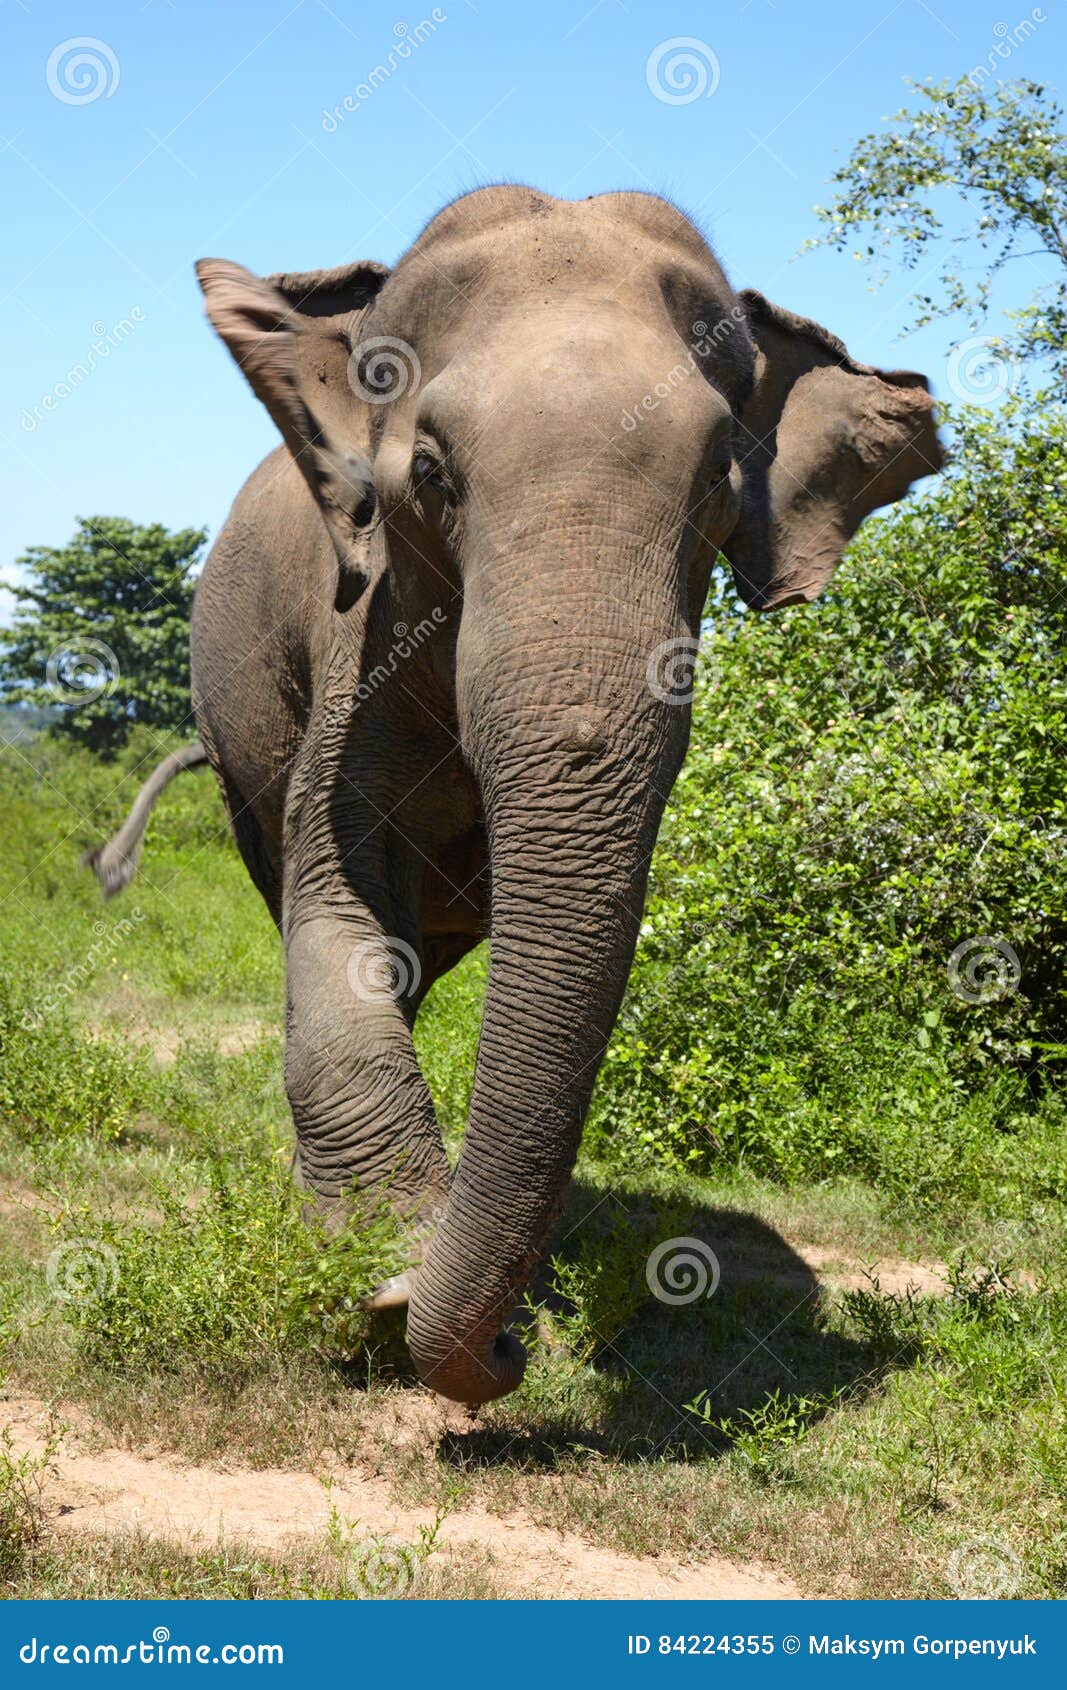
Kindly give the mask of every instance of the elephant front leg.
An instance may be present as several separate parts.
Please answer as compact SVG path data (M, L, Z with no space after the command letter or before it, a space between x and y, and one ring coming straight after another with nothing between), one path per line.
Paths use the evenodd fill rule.
M286 936L287 966L286 1085L295 1125L300 1179L319 1212L336 1225L342 1222L354 1192L381 1193L411 1227L413 1261L448 1194L449 1169L431 1098L417 1063L410 1028L412 998L418 993L420 965L414 946L386 934L368 910L353 903L341 912L289 917ZM383 1291L375 1306L406 1301L406 1285Z

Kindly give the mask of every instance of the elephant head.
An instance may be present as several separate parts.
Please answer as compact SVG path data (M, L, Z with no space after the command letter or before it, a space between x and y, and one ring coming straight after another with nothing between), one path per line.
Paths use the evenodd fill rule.
M454 603L439 664L464 757L479 791L489 841L491 965L468 1132L445 1210L416 1278L409 1311L409 1344L422 1377L445 1395L475 1403L506 1393L522 1378L522 1348L502 1328L549 1238L575 1155L595 1075L626 986L658 824L688 743L690 675L709 577L719 551L729 559L741 597L759 609L816 597L862 518L942 462L924 378L860 365L828 331L749 292L735 294L706 243L682 214L659 198L623 192L570 203L511 186L478 190L439 213L390 274L373 265L263 280L211 260L199 267L211 317L277 422L320 507L339 557L339 608L351 606L361 581L379 571L410 622L447 592ZM371 479L382 520L367 542Z

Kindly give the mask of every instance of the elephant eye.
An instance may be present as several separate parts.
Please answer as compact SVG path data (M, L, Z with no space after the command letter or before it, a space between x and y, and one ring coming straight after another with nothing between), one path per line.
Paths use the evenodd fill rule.
M709 481L713 488L719 485L729 476L733 461L733 455L730 448L726 447L717 454L709 467Z
M425 452L417 451L414 455L412 463L412 480L416 489L430 487L443 495L447 495L448 485L443 466L437 458Z

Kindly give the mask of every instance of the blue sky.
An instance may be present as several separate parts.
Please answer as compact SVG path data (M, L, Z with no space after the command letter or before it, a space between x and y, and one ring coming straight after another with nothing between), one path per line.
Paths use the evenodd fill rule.
M29 543L62 544L79 515L114 514L217 530L242 479L276 440L273 427L206 326L191 264L202 254L229 256L257 270L317 268L364 256L393 261L442 202L483 181L516 178L570 198L621 186L667 191L698 219L736 286L749 285L835 329L861 359L925 369L942 393L951 329L941 324L899 342L909 278L872 293L863 266L828 252L795 257L816 226L811 209L852 142L904 102L904 77L958 76L981 62L1032 8L1022 0L725 0L716 5L612 0L515 4L508 0L371 0L86 0L57 4L1 0L4 35L0 176L3 186L4 399L0 415L6 478L0 510L0 576ZM1044 21L1001 72L1067 84L1067 22L1061 0L1043 0ZM694 38L709 91L682 104L655 97L646 74L651 54L674 37ZM423 19L430 27L354 111L342 103ZM42 403L96 343L95 369L49 409ZM85 82L66 43L91 37Z

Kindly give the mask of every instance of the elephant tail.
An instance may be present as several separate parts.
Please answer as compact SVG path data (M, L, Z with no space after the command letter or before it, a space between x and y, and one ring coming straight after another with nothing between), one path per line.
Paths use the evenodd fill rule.
M87 852L81 859L80 866L92 868L107 900L126 887L135 874L149 817L157 799L172 779L184 770L197 767L208 762L208 754L198 739L165 757L156 767L140 789L128 816L113 837Z

